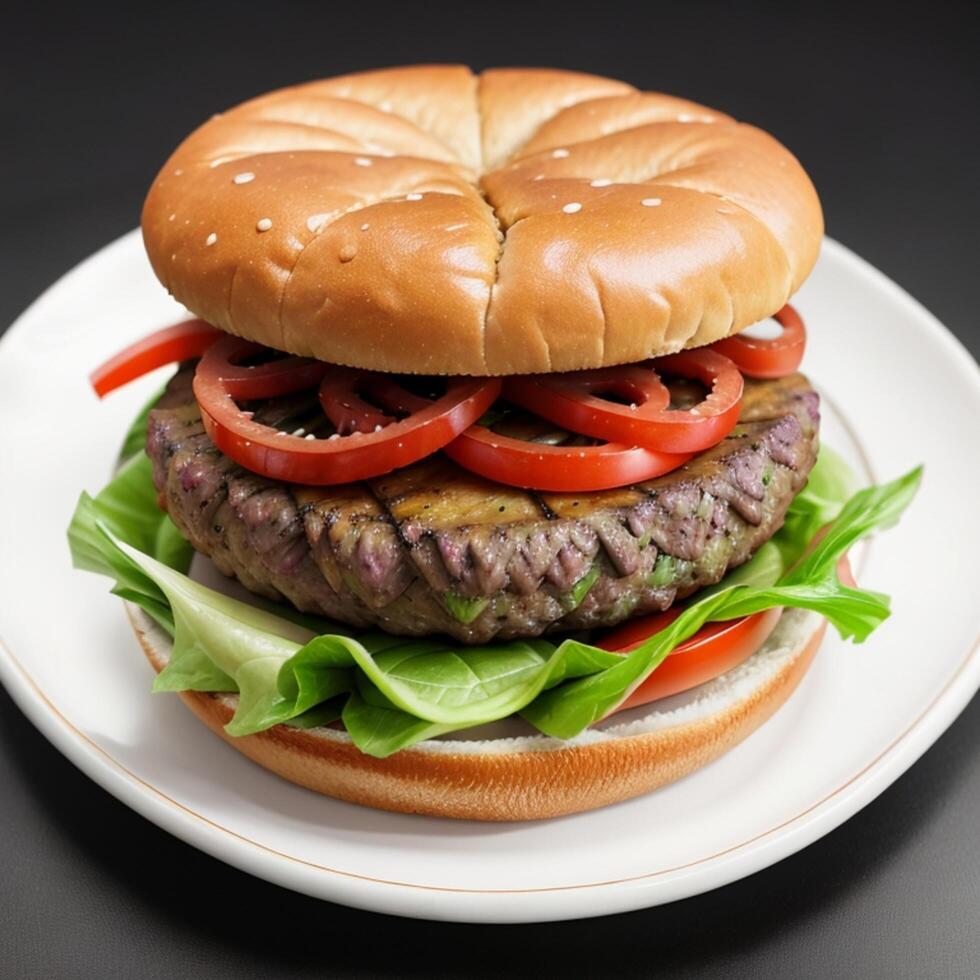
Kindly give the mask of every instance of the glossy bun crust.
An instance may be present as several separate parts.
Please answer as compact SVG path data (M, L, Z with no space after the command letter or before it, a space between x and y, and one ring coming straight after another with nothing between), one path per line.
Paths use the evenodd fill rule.
M338 77L271 92L212 118L183 142L160 172L145 202L142 225L147 252L160 282L196 315L232 333L324 361L386 371L486 375L573 370L630 362L712 342L775 313L801 284L815 263L823 231L821 208L812 184L794 156L768 134L700 105L597 76L547 69L492 69L476 75L463 66L412 66Z

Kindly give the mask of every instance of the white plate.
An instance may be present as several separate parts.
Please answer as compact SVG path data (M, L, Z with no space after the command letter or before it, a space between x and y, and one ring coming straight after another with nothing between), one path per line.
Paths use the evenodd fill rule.
M975 422L980 415L980 382L975 364L951 336L904 292L841 246L828 240L818 267L796 300L812 331L806 366L825 396L825 438L845 450L868 476L891 477L924 460L927 469L922 491L899 528L874 540L862 580L893 595L895 615L861 648L829 638L797 693L772 721L726 757L663 791L600 811L546 822L511 825L472 824L375 812L330 800L292 786L249 763L197 723L175 697L149 694L150 674L105 579L71 570L64 534L78 492L102 486L127 423L160 379L146 378L99 404L86 384L86 371L124 344L181 313L153 279L135 231L101 251L63 278L27 311L0 344L0 528L0 677L34 724L75 764L122 801L175 835L241 869L301 892L358 907L411 916L474 921L528 921L593 916L649 906L704 892L770 865L827 833L879 794L932 744L980 686L976 555L980 552L975 491L980 481Z

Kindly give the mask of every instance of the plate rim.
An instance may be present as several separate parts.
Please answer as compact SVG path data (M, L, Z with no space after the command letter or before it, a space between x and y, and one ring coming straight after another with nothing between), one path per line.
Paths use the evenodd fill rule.
M475 922L526 922L589 917L657 905L698 894L732 882L778 862L830 832L882 793L940 737L980 688L980 636L975 639L931 700L917 716L863 767L834 790L778 824L721 851L678 866L612 880L514 889L470 889L377 878L318 864L275 849L224 826L181 804L123 765L61 713L0 636L0 679L28 719L68 760L116 798L174 836L239 869L293 890L355 907L412 917ZM980 391L980 370L965 347L924 306L886 275L839 242L826 237L823 248L908 309ZM105 245L58 278L15 320L0 341L0 352L49 295L112 251L129 248L140 231L136 228ZM573 897L605 889L608 900L599 909ZM421 903L404 898L420 891L428 898Z

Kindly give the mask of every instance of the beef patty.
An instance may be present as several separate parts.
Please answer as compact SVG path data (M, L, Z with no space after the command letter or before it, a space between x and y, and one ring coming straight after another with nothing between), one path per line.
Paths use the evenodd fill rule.
M252 591L349 624L411 635L443 633L469 643L614 624L636 614L665 609L748 559L780 527L791 499L803 486L816 456L818 397L802 374L767 382L747 381L739 424L725 440L667 476L626 488L592 493L534 493L503 486L466 472L440 454L369 482L322 488L295 486L253 475L219 452L204 431L191 389L192 369L186 366L174 376L149 418L147 446L158 491L173 520L197 550ZM256 417L272 424L286 424L294 408L272 403L257 407Z

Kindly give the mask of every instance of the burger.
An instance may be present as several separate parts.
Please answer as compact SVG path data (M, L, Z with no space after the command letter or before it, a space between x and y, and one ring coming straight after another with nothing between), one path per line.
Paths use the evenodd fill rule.
M148 258L160 282L194 316L129 346L91 375L100 396L167 363L178 367L129 432L113 479L95 498L83 493L68 533L76 565L114 578L161 691L177 692L199 719L249 758L295 783L344 800L390 810L484 820L539 819L597 807L645 793L711 762L750 734L785 702L806 672L829 621L842 636L861 641L889 614L887 597L856 586L846 552L861 536L894 522L913 495L920 473L857 491L843 462L819 442L819 397L800 367L807 327L788 301L815 265L824 228L817 194L797 159L770 135L705 106L601 77L556 70L413 66L337 77L272 92L209 119L177 148L150 188L141 222Z

